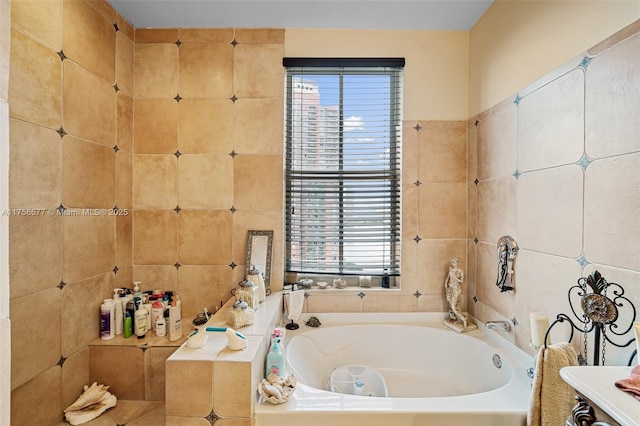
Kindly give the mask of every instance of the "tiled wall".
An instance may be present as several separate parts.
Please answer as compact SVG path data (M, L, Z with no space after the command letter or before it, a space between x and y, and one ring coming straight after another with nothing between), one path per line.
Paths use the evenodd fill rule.
M580 278L598 269L608 281L623 285L627 296L636 306L640 306L640 181L640 127L638 123L640 90L640 26L637 21L633 26L622 31L499 104L469 121L469 237L476 240L469 243L469 308L480 320L513 319L519 324L515 327L515 341L521 347L529 350L529 312L544 312L553 320L559 312L571 314L566 292ZM499 237L508 234L515 236L520 248L516 265L516 288L514 292L500 293L495 284L497 273L496 243ZM626 364L633 349L617 350L608 344L608 364ZM568 328L559 325L552 337L556 341L568 338ZM623 317L628 322L631 314L627 310ZM617 342L625 344L629 336Z
M11 1L11 49L9 93L10 135L10 167L9 206L13 209L36 209L36 217L18 213L10 216L9 248L10 302L12 324L11 423L16 425L55 424L62 419L62 410L75 400L89 379L89 343L98 337L97 308L116 286L128 285L132 278L131 232L132 215L112 216L112 209L131 209L133 71L134 29L103 1ZM89 213L81 209L104 209L105 215Z
M181 296L183 317L191 318L206 307L212 312L231 297L230 290L244 277L247 230L275 230L272 281L275 290L282 286L283 172L283 30L214 29L206 30L182 29L137 29L135 37L134 80L133 230L134 279L142 281L142 289L157 288L177 291Z

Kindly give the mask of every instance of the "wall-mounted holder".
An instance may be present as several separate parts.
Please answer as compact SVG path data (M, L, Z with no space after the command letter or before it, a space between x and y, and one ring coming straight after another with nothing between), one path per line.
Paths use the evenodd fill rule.
M499 238L497 245L498 269L498 275L496 285L503 292L514 290L515 278L515 261L519 248L514 238L508 235Z
M624 338L623 336L631 331L636 315L636 309L632 302L624 295L625 291L622 286L616 283L610 283L597 271L586 277L581 277L576 284L571 287L568 292L569 303L574 319L563 313L558 314L555 321L550 325L546 332L544 341L546 342L551 330L557 323L568 322L571 327L569 341L571 341L575 330L584 333L584 350L578 357L581 365L588 365L588 336L593 332L593 365L604 365L605 361L606 345L608 343L620 348L629 347L636 338L632 338L625 343L616 341ZM629 320L629 324L619 323L620 318L619 309L630 309L630 314L623 316ZM628 365L631 365L633 359L637 353L637 349L631 353ZM576 309L574 303L579 297L581 314Z

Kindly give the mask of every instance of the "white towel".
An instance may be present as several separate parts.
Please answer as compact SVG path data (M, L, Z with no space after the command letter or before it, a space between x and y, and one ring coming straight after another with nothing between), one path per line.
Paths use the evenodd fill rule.
M527 422L527 426L553 426L564 425L567 418L570 414L575 403L575 390L563 380L559 374L561 367L578 365L576 352L569 343L560 343L541 348L536 363Z
M290 292L288 296L287 313L288 311L288 319L296 322L302 312L304 303L304 290L296 290Z

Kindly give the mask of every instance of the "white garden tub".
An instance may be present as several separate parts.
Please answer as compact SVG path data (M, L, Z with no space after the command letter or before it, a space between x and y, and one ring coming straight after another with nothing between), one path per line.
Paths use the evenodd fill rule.
M285 346L288 371L296 376L299 384L292 398L283 405L256 404L256 426L302 425L307 426L380 426L439 425L510 426L525 425L531 384L525 370L533 365L531 358L493 331L481 329L460 335L442 325L443 314L416 313L412 314L307 314L300 322L312 315L320 319L322 326L316 329L302 325L297 332L287 331ZM355 395L343 380L337 385L331 381L332 373L353 365L362 366L383 377L388 391L388 397L366 395L380 395L379 388L370 378L363 395Z

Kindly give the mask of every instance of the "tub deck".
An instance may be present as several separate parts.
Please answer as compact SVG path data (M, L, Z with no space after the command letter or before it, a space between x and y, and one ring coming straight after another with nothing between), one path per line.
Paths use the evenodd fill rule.
M257 403L255 410L255 426L280 426L290 424L309 426L363 426L410 426L431 424L441 426L520 426L525 425L532 379L526 375L526 369L533 365L532 358L493 331L480 328L466 334L487 343L514 367L513 375L506 384L495 389L470 395L435 397L375 397L357 396L330 392L299 383L293 397L286 404L274 405L264 402ZM335 327L347 324L382 324L420 325L455 332L442 325L445 314L421 313L403 314L317 314L305 314L304 319L314 315L322 321L322 327ZM300 329L293 331L287 330L285 342L296 335L311 330L302 319ZM469 362L473 363L473 354L469 354Z

